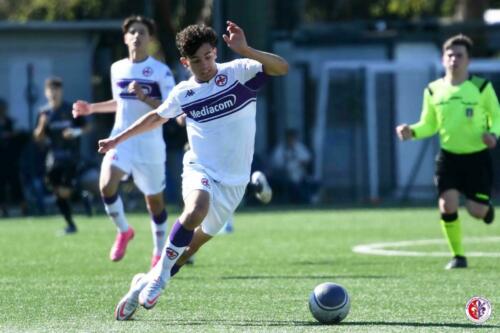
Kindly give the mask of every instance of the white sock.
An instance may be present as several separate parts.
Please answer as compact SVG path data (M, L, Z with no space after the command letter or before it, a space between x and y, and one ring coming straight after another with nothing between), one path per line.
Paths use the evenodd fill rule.
M123 203L119 195L114 203L110 204L104 203L106 213L110 218L116 226L119 232L126 232L129 228L125 215Z
M163 281L168 281L170 277L170 272L173 266L183 253L187 246L181 247L177 247L171 243L170 239L168 239L164 249L162 252L161 258L159 262L153 269L156 276L160 276Z
M151 228L153 240L153 254L156 255L161 255L167 238L167 223L166 219L165 222L160 224L155 223L152 219L150 222L151 224Z

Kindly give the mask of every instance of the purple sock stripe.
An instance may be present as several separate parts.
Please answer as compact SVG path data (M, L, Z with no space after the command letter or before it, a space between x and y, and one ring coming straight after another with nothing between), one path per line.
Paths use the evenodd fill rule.
M193 236L193 230L188 230L183 227L181 223L180 223L178 219L174 225L173 225L169 238L172 244L177 247L183 247L188 246Z
M114 194L113 196L109 197L102 196L102 199L104 203L109 205L115 203L118 198L118 193Z
M177 274L180 269L183 266L180 266L176 264L174 264L171 269L170 273L170 277L172 277L176 274Z
M166 210L164 209L161 213L157 215L153 215L151 216L152 220L155 224L162 224L166 222L168 217L168 214Z

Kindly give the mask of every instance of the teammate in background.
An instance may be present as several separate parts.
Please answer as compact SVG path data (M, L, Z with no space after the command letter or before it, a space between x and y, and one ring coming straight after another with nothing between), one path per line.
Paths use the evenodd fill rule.
M422 139L439 133L441 149L436 160L435 179L439 196L439 207L443 232L454 258L446 265L446 269L461 268L468 267L462 242L462 232L458 213L460 192L465 195L467 212L472 216L490 224L494 221L494 210L491 200L492 177L493 173L491 157L488 149L495 148L500 131L500 111L496 94L491 83L487 80L476 76L470 76L468 71L469 55L473 44L470 38L463 35L457 35L444 42L442 63L445 69L445 76L429 84L424 92L423 108L420 121L412 125L403 124L396 127L396 132L401 140Z
M65 234L71 234L76 232L77 228L73 220L70 200L77 182L77 164L79 160L80 150L80 136L90 128L84 118L77 119L73 119L71 105L63 100L63 80L57 77L52 77L45 80L45 94L48 104L41 109L38 119L36 127L33 134L35 141L48 143L48 151L46 161L46 181L56 197L56 203L68 226L64 230Z
M148 211L150 215L154 247L151 262L152 267L159 261L166 239L167 217L164 199L166 150L161 128L157 128L149 132L139 135L110 149L102 160L100 179L100 189L106 212L118 229L116 238L110 253L110 260L115 261L121 260L125 254L128 242L134 237L134 231L126 220L123 203L118 193L120 181L128 175L132 175L136 185L144 195ZM78 101L73 104L73 113L75 117L96 113L116 113L114 127L110 135L114 136L123 131L141 117L157 107L164 101L175 84L170 68L148 55L148 47L155 32L155 23L151 19L141 16L132 16L125 19L122 26L124 42L128 49L128 58L117 61L111 67L111 78L113 99L98 103L89 103L85 101Z
M223 36L224 41L234 51L245 58L225 63L216 63L216 53L217 35L213 29L202 25L191 25L176 35L176 43L181 55L181 62L192 71L193 77L177 85L160 107L144 116L130 127L118 134L99 142L100 153L107 152L131 137L159 127L169 119L185 113L187 117L186 122L190 150L185 154L182 186L184 202L184 210L172 228L160 261L144 278L138 280L118 304L115 313L116 320L126 320L132 316L139 303L149 310L154 306L170 278L176 274L189 257L219 232L228 218L232 215L243 197L249 178L254 149L256 122L256 93L269 76L285 75L288 70L288 63L279 56L253 49L247 43L243 30L234 23L227 21L228 34Z

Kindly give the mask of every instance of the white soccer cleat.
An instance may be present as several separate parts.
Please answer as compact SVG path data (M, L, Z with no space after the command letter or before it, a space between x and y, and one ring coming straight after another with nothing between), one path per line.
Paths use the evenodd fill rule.
M251 183L257 187L256 196L256 198L264 204L268 204L271 201L272 197L272 190L269 184L265 175L265 174L260 171L255 171L251 176Z
M148 310L152 309L156 304L160 296L166 285L166 282L161 279L161 277L157 276L149 281L139 294L139 304Z
M146 273L138 273L133 277L129 291L119 302L115 309L115 319L120 321L129 320L133 316L137 309L139 304L138 299L139 294L144 287L147 285Z

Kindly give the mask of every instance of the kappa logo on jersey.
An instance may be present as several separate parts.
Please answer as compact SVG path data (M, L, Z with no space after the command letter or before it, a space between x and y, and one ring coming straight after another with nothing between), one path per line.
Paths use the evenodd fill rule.
M177 258L179 254L178 253L178 252L169 247L167 249L166 247L166 252L167 258L170 258L168 259L173 260Z
M117 159L119 159L117 154L115 154L112 156L112 160L117 161L119 160Z
M144 76L148 77L152 75L153 74L153 70L152 68L148 66L149 67L145 67L142 72Z
M209 180L206 178L202 178L201 180L201 184L206 187L210 188Z
M215 77L215 82L217 86L224 86L226 85L228 81L227 76L223 74L220 74Z
M190 97L194 95L196 93L191 89L189 89L186 93L185 97Z

